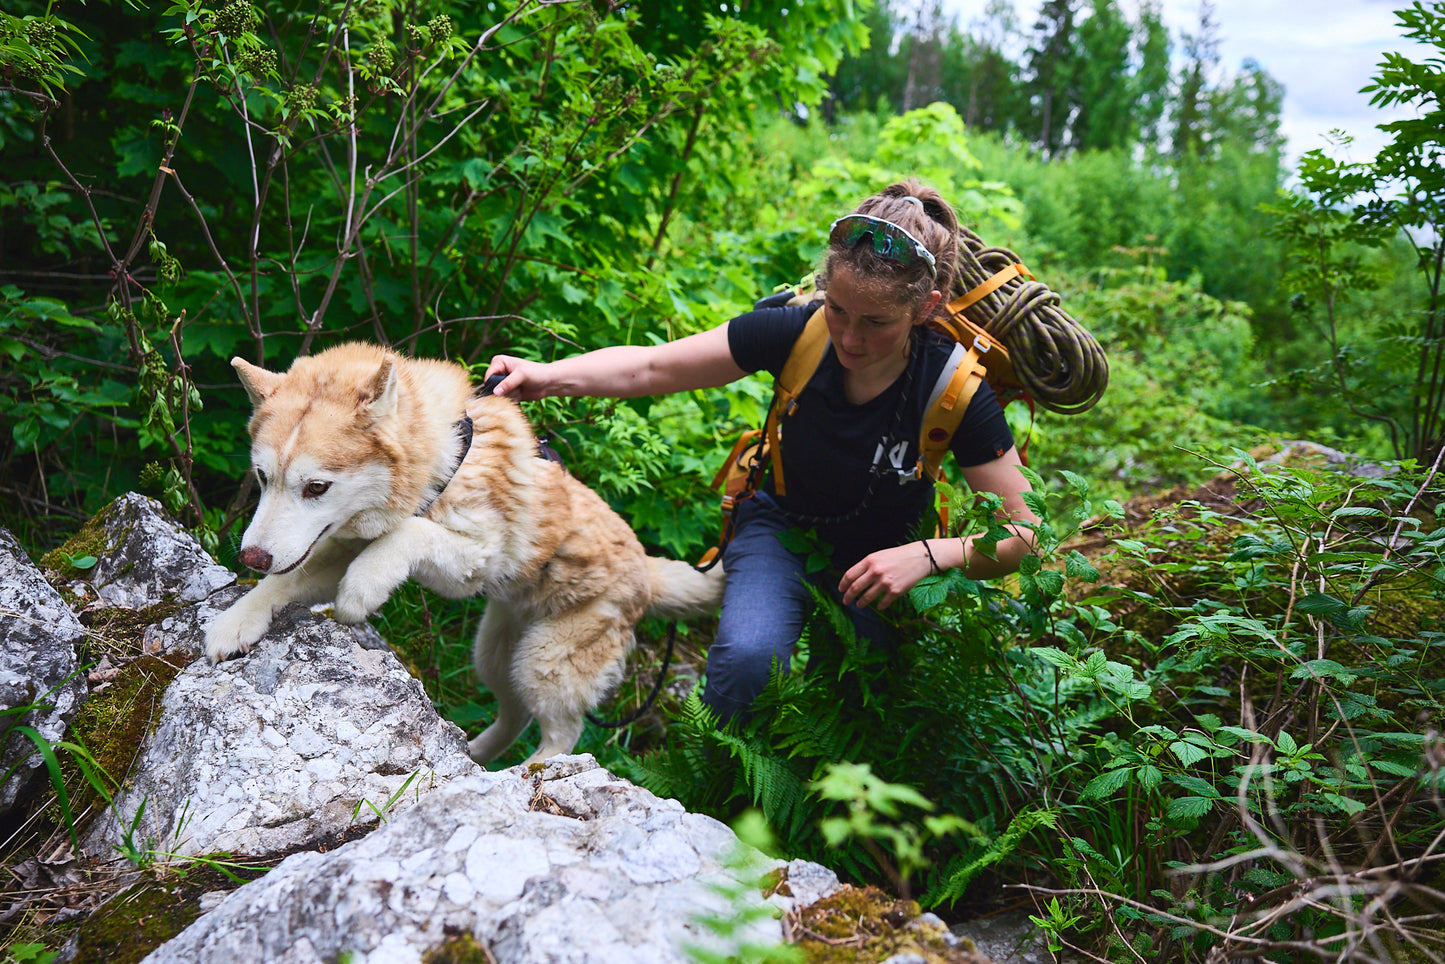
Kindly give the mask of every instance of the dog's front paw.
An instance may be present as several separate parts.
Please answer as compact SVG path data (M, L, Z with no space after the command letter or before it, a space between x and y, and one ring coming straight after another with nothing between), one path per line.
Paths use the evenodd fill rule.
M362 580L354 579L348 575L340 583L333 605L334 618L343 624L354 625L363 623L371 612L377 609L385 602L387 593L368 592Z
M209 662L214 665L234 655L248 652L252 645L262 637L270 624L270 613L263 608L247 605L247 596L213 619L206 630L205 653Z

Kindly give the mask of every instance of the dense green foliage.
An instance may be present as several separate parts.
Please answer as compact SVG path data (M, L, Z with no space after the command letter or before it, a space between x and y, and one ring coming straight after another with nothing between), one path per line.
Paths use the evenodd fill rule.
M985 240L1016 251L1108 349L1112 380L1102 403L1081 417L1007 412L1038 473L1039 550L1016 579L986 586L950 573L919 585L898 624L899 652L869 651L825 598L795 658L745 726L720 731L696 697L673 705L665 730L588 731L581 747L654 788L724 817L760 808L785 848L963 914L1001 882L1030 884L1050 936L1114 960L1205 960L1206 955L1391 959L1400 939L1439 949L1442 534L1435 521L1445 372L1441 368L1440 61L1391 56L1373 85L1377 103L1419 106L1375 161L1350 165L1311 151L1283 194L1278 85L1260 68L1221 72L1208 8L1174 64L1156 6L1048 0L1025 31L999 3L967 34L933 3L745 3L708 12L684 2L365 2L288 8L179 0L167 8L98 1L73 9L20 0L0 16L0 518L38 553L122 490L151 490L226 559L248 510L244 398L226 362L234 354L275 366L331 343L359 337L481 366L497 351L545 359L603 345L653 343L714 325L815 266L827 222L888 182L913 175L938 187ZM661 552L693 557L714 533L716 503L704 484L739 428L760 423L769 386L751 378L724 390L634 401L551 400L528 407L539 432ZM448 717L475 731L494 711L469 678L466 637L485 603L448 604L408 585L379 622ZM1282 438L1307 438L1389 462L1379 479L1257 466L1242 452ZM1147 494L1210 477L1230 465L1238 498L1150 502ZM1445 17L1419 2L1399 13L1404 34L1445 52ZM683 628L683 663L696 666L707 627ZM623 698L650 685L657 657L648 654ZM982 526L988 502L958 516Z
M1440 908L1425 879L1445 818L1434 802L1440 768L1423 760L1439 730L1420 730L1419 719L1441 719L1445 529L1428 527L1416 514L1428 479L1404 466L1384 479L1261 467L1242 453L1235 484L1241 506L1184 502L1126 527L1107 522L1125 511L1115 502L1082 540L1077 527L1092 515L1087 483L1068 473L1074 508L1065 512L1037 479L1040 553L1026 561L1015 588L1005 592L948 572L915 588L899 654L860 646L845 615L823 597L789 675L776 674L754 718L723 731L694 695L658 750L628 764L632 777L693 807L725 813L756 805L783 835L783 849L906 887L908 870L918 871L927 904L990 899L970 884L1003 860L1044 889L1068 889L1075 915L1067 937L1122 956L1167 961L1202 958L1212 945L1290 962L1307 942L1354 960L1363 933L1389 926L1374 882L1381 874L1396 882L1398 900ZM1438 948L1438 918L1376 940L1385 948L1416 937ZM840 784L871 804L864 824ZM844 828L872 845L838 849Z

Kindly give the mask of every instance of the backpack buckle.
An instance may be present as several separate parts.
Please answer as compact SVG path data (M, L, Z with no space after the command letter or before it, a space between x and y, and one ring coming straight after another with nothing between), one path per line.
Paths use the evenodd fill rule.
M985 354L991 350L992 345L985 340L982 335L975 335L972 347L981 354Z

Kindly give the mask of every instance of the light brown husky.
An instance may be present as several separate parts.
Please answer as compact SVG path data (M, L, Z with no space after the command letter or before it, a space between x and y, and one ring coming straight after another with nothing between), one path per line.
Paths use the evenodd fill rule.
M252 465L261 488L259 506L243 537L240 562L265 576L253 590L209 624L205 649L212 663L246 651L264 635L276 610L291 602L333 602L338 621L360 623L408 577L450 598L484 595L489 600L472 649L476 674L499 702L496 720L469 744L472 758L484 763L505 751L534 717L540 723L541 741L532 761L571 751L582 730L584 716L619 682L640 616L688 617L713 611L721 599L721 573L701 574L686 563L646 556L630 527L597 495L539 453L536 440L515 400L476 396L465 369L452 363L412 359L376 346L349 343L297 361L282 375L235 358L232 362L255 407L250 424Z

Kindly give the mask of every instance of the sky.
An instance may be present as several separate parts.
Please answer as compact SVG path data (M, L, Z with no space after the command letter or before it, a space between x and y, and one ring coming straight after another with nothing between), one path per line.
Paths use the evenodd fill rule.
M1343 129L1356 139L1347 154L1331 148L1331 154L1355 161L1370 160L1388 138L1375 125L1401 116L1399 109L1390 114L1369 105L1369 96L1358 91L1370 81L1385 51L1419 54L1419 48L1402 38L1393 10L1409 6L1409 0L1213 0L1222 68L1236 73L1248 58L1256 61L1286 89L1280 121L1291 163L1307 150L1329 147L1325 136L1333 129ZM1200 11L1199 0L1162 0L1163 15L1178 57L1180 32L1197 33ZM945 0L956 11L962 28L981 16L986 0ZM1039 0L1014 0L1020 11L1020 25L1028 29L1040 5ZM1137 11L1137 0L1120 0L1120 7L1132 17Z

